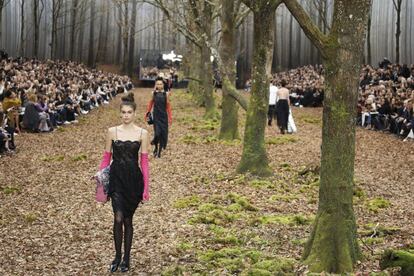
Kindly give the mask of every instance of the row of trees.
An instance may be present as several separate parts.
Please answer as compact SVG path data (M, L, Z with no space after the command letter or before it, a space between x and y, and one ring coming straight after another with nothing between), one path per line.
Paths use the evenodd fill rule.
M121 64L127 72L131 73L132 68L136 67L141 49L174 50L182 53L187 49L184 36L180 35L161 10L140 0L106 0L92 1L80 0L0 0L0 47L14 56L36 56L40 58L53 58L78 60L93 65L97 63L112 63ZM412 15L414 1L396 0L391 1L375 0L372 6L369 31L365 54L365 62L375 64L385 56L395 61L410 63L414 60L412 46L413 42ZM282 4L274 15L275 35L278 38L275 43L272 67L273 71L321 62L320 52L309 40L287 8ZM253 48L253 15L251 12L237 23L236 51L243 75L239 76L241 83L250 76ZM325 33L329 32L333 11L333 0L328 0L299 1L318 27ZM213 36L216 40L222 23L215 16ZM125 56L134 64L125 64ZM182 13L171 12L173 17Z
M316 2L310 6L298 0L145 0L146 3L156 8L173 29L180 33L187 51L185 55L186 72L192 79L190 90L205 108L205 118L213 118L219 116L213 95L211 55L214 57L223 79L223 91L220 135L221 139L231 140L239 138L238 121L238 107L247 110L242 157L237 170L242 173L249 172L256 175L265 176L271 173L267 156L264 137L265 132L269 81L272 67L278 66L278 58L274 59L275 46L280 38L277 35L277 10L283 4L296 20L306 36L313 44L325 68L325 96L323 117L320 186L319 206L312 233L304 251L304 258L311 271L318 272L325 271L339 273L352 271L353 266L361 256L356 238L356 224L352 205L355 147L355 119L359 76L362 60L366 49L365 44L371 7L371 0L341 0ZM242 42L236 38L241 26L250 15L252 22L252 59L251 74L253 83L249 102L234 87L237 49ZM118 0L111 3L118 13L117 35L115 48L118 59L123 61L123 69L127 68L130 52L135 50L134 41L136 13L138 2L134 1ZM89 9L90 13L88 59L91 65L96 61L93 48L95 24L95 0L91 0ZM52 35L52 48L58 36ZM81 0L72 0L72 4L85 2ZM72 23L76 22L77 15L73 16ZM291 48L296 43L291 38ZM47 0L32 0L41 3ZM53 54L59 55L56 47ZM105 24L99 24L103 31ZM105 35L96 40L104 39Z
M215 106L209 74L211 73L210 54L215 57L223 78L223 95L220 136L223 139L238 139L237 120L237 104L247 110L242 157L237 170L242 173L248 172L258 175L267 175L271 173L266 152L264 137L268 104L268 91L271 68L273 62L275 13L280 4L284 3L300 25L307 37L312 41L319 51L325 67L326 90L324 106L319 207L312 233L304 252L304 258L312 271L318 272L325 271L338 273L352 271L353 266L361 255L356 238L356 225L352 204L355 146L355 120L358 84L368 22L368 17L371 6L371 0L338 0L334 2L332 24L328 30L319 28L310 15L297 0L231 0L227 1L187 0L174 1L174 5L168 0L151 0L147 1L162 10L170 21L186 38L188 43L192 48L190 52L193 56L188 64L190 73L199 81L200 87L193 81L193 94L201 94L206 110L205 117L215 116ZM235 68L236 28L240 21L249 12L253 13L253 52L252 75L253 82L250 101L248 102L236 91L233 85ZM212 36L215 17L219 17L221 24L219 40Z

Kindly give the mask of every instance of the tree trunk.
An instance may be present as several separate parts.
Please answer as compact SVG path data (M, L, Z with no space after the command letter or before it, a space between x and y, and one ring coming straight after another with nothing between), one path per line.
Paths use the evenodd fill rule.
M74 58L74 46L75 36L76 24L77 14L78 4L78 0L73 0L72 4L71 19L70 42L72 43L69 43L69 56L72 61Z
M105 29L106 35L105 34L104 39L103 44L104 42L103 49L102 60L103 60L107 61L108 59L107 55L108 45L109 30L110 16L110 10L111 10L109 6L110 5L107 1L106 3L106 25Z
M325 91L322 136L320 186L319 193L319 205L312 233L304 252L304 258L312 272L323 272L338 273L351 272L354 265L360 256L360 252L356 235L356 223L353 208L353 188L355 149L355 131L359 78L366 34L367 22L371 0L335 1L334 8L333 24L329 38L324 45L324 54L323 63L325 70Z
M372 11L372 7L369 12L368 18L367 31L367 64L371 65L372 61L371 44L371 27Z
M241 173L248 172L257 175L267 175L271 174L268 162L265 145L265 136L264 138L267 116L269 93L269 82L273 52L274 34L273 30L275 18L274 14L277 6L272 8L268 7L267 1L256 1L258 4L250 4L256 6L253 10L253 26L254 32L253 57L252 84L251 97L247 113L247 117L245 127L243 151L241 160L237 170Z
M213 93L214 92L213 83L212 65L210 59L211 53L210 48L205 45L201 46L201 61L200 65L203 95L203 100L205 108L205 113L204 117L208 119L214 118L217 116L217 112L215 104L215 101Z
M125 73L127 72L128 58L128 49L129 29L129 11L128 7L129 3L130 2L126 1L124 3L124 10L125 12L124 17L124 21L123 28L124 26L123 33L123 55L122 68L122 72Z
M81 62L83 61L83 44L84 40L85 22L84 24L85 17L85 13L86 13L85 9L83 9L81 10L80 19L80 24L79 28L80 28L79 32L78 47L77 49L78 53L78 61Z
M225 140L230 140L239 139L238 126L238 106L234 98L229 93L230 90L234 88L236 74L235 69L235 55L236 51L235 36L236 29L235 14L236 13L235 8L234 1L224 1L222 5L221 23L222 31L222 42L220 49L223 66L225 69L225 74L228 79L223 80L222 87L222 109L221 124L219 138Z
M213 77L212 64L210 59L211 55L211 50L207 45L204 41L201 47L201 72L203 92L203 98L205 106L205 118L217 118L217 113L214 96L213 94L214 90L213 83ZM202 12L204 33L207 37L203 38L210 42L212 35L213 17L213 12L211 4L207 1L204 1L203 9Z
M128 68L128 74L129 76L133 76L134 71L134 67L135 39L136 20L137 14L137 0L133 0L132 5L132 12L130 26L131 24L130 36L129 45L129 49Z
M122 4L118 4L118 36L116 54L116 64L120 64L121 59L122 41L122 24L123 20L122 13Z
M288 69L292 69L293 67L293 16L290 17L289 30L289 50L288 48L289 54Z
M39 5L39 0L34 0L33 14L34 26L34 37L33 44L34 42L33 49L33 55L36 59L38 56L39 38L39 21L38 17L39 17L38 13Z
M2 46L1 42L3 41L2 38L2 17L4 5L4 0L0 0L0 47L2 47Z
M59 15L59 11L60 7L59 8L60 3L59 0L53 0L52 3L52 36L50 45L51 49L51 57L52 59L56 59L57 39L57 23Z
M396 26L396 32L395 36L396 40L396 58L395 63L399 63L400 61L400 44L401 26L401 10L402 0L395 0L393 1L397 1L396 6L397 17Z
M67 35L67 29L68 13L67 4L63 4L65 5L64 16L64 25L63 29L61 42L62 44L60 55L61 60L62 59L66 59L66 51L67 45L66 41Z
M88 66L90 67L94 67L95 65L94 47L95 43L94 38L94 26L95 18L94 20L95 14L95 0L90 0L90 20L91 20L90 24L89 41L89 45L88 50L89 48L88 59Z
M24 14L25 0L21 0L21 23L20 40L20 47L19 54L22 58L24 56L25 46L24 31L25 33L25 16ZM1 16L0 18L0 23L1 21ZM1 28L1 23L0 25L0 30ZM1 10L0 8L0 12L1 14ZM0 40L1 42L1 38L0 36Z
M104 12L104 8L105 7L101 6L101 11L99 27L98 46L97 50L95 63L99 63L98 64L104 59L104 46L105 48L104 41L104 27L105 29L104 20L105 16ZM105 37L108 37L108 34L106 34ZM105 8L108 9L108 7Z

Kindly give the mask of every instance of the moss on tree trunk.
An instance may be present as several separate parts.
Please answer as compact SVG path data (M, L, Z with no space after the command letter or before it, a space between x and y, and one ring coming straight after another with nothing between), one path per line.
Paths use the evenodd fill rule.
M244 138L242 158L238 167L238 172L251 172L252 174L264 176L272 173L268 164L268 159L265 146L265 132L268 104L269 76L273 50L273 34L274 16L275 8L262 8L267 6L262 4L263 7L259 7L253 10L254 18L254 44L252 78L253 81L252 86L250 102L248 107Z
M360 66L362 59L369 1L361 0L359 1L335 1L333 25L324 53L325 83L325 93L323 117L320 188L319 193L319 206L313 230L304 252L304 258L313 273L325 271L333 273L352 272L354 263L361 257L356 235L356 225L353 208L353 187L355 148L356 107L357 103Z
M222 30L222 41L220 49L220 52L222 60L222 65L224 68L224 75L222 71L222 112L219 138L225 140L230 140L239 139L238 126L238 105L234 97L230 96L229 93L231 89L235 89L234 85L235 83L235 54L236 50L235 39L236 26L235 5L235 1L223 1L222 6L221 22Z

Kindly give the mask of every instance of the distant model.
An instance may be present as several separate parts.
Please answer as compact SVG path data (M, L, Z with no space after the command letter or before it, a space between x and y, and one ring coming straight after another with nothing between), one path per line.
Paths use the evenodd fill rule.
M277 101L276 106L277 122L278 126L282 134L283 134L287 131L289 114L289 108L290 104L289 95L289 91L286 87L287 83L284 79L280 82L282 87L277 91Z
M169 126L172 122L172 117L171 108L169 102L169 92L165 91L163 80L162 78L157 78L155 85L155 89L152 93L152 98L148 105L147 112L145 118L147 119L152 114L154 129L154 137L152 141L151 140L151 145L154 145L154 149L153 151L154 157L161 158L161 151L166 148L168 140L168 136Z

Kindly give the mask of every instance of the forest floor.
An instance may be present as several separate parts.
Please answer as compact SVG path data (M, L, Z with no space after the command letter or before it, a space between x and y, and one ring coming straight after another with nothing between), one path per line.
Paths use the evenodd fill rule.
M310 234L311 224L318 206L318 189L321 136L321 109L294 108L293 113L299 130L297 134L282 136L276 132L276 126L266 128L267 150L273 175L262 179L236 174L235 169L241 157L242 143L238 141L230 143L217 140L219 122L203 119L203 109L195 106L188 93L176 90L171 96L174 121L170 131L169 144L161 159L150 158L151 178L151 200L138 208L134 218L134 235L130 275L179 275L208 274L223 275L238 274L245 275L306 274L306 268L300 261L304 243ZM104 275L114 256L112 237L112 204L98 205L94 200L95 183L89 179L96 171L103 151L106 128L119 124L118 109L120 101L118 97L108 105L79 118L79 124L66 126L48 134L35 134L23 133L17 137L18 152L14 156L0 158L0 259L2 275ZM355 173L355 209L358 226L358 237L364 258L356 265L356 274L363 275L380 271L378 261L383 249L413 247L414 241L413 165L414 161L414 142L403 142L390 134L359 129L357 133ZM150 89L135 89L138 112L137 124L143 125L144 108L150 97ZM242 135L245 113L240 110L240 132Z

